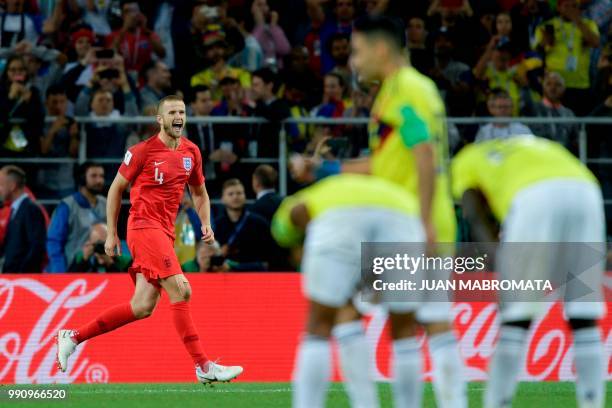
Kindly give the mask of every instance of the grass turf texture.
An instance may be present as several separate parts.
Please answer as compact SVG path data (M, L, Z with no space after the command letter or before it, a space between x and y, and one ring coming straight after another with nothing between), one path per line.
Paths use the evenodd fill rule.
M289 383L240 383L216 384L213 388L199 384L166 383L164 384L80 384L51 386L47 385L34 386L0 385L0 406L9 408L16 407L63 407L96 408L101 407L122 408L163 408L178 407L182 408L201 407L229 408L242 407L254 408L259 407L273 408L278 407L291 407L291 387ZM575 407L574 383L569 382L553 383L520 383L512 408L543 407ZM67 399L60 401L45 400L19 401L8 399L7 391L12 388L27 389L51 389L64 388L67 392ZM326 408L349 407L348 399L341 383L330 384ZM468 394L470 407L481 407L484 383L470 383ZM379 395L382 402L381 407L392 407L392 396L389 384L379 384ZM425 384L424 407L435 407L434 398L431 384ZM612 382L607 382L607 406L612 406Z

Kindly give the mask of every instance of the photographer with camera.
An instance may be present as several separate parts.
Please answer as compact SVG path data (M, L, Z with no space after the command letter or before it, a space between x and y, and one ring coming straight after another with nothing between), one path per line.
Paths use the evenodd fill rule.
M208 244L200 239L197 245L195 258L182 264L181 267L184 272L218 272L222 271L225 261L225 257L222 255L219 243L215 241L213 244Z
M75 116L87 116L90 112L90 102L93 98L93 94L96 90L100 89L111 93L113 101L113 109L116 109L118 114L125 114L131 116L136 116L139 114L136 97L124 66L124 59L118 54L111 49L97 49L92 52L91 60L94 61L93 66L93 74L86 87L81 90L75 102Z
M105 223L98 223L91 226L89 238L85 243L80 251L78 251L72 263L69 268L69 272L95 272L99 273L110 272L126 272L131 264L132 260L130 256L123 254L121 255L109 256L105 254L104 245L107 235L107 228Z

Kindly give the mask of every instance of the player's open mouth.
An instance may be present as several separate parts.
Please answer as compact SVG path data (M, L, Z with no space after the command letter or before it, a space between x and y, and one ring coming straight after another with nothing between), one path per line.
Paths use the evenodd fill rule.
M183 126L183 122L174 122L172 125L172 129L176 132L178 132L182 131Z

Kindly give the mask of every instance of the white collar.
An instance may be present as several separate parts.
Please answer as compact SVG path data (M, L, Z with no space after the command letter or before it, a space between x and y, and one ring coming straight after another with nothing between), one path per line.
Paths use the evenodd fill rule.
M273 189L264 189L266 190L262 190L256 194L256 199L259 199L265 195L270 194L268 193L273 193L276 191Z
M13 215L16 214L22 202L28 197L26 193L25 192L21 195L11 203L11 212Z

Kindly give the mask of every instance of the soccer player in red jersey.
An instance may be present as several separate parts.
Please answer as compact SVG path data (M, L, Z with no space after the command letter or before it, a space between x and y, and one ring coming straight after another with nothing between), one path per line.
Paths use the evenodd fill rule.
M210 223L210 201L205 187L201 154L197 146L181 135L186 123L185 103L178 96L167 96L159 102L156 119L160 126L160 133L134 146L128 150L108 193L107 206L108 237L105 244L106 255L112 256L121 251L116 226L123 192L132 184L130 195L131 207L128 220L127 243L134 260L129 272L135 284L135 290L131 301L110 308L85 325L75 330L59 330L57 338L57 361L59 369L65 373L67 366L67 360L79 343L137 320L150 316L159 300L162 288L169 298L175 327L196 367L196 377L203 383L232 380L242 373L243 368L239 366L223 366L208 360L204 352L191 316L189 305L191 290L188 280L183 274L174 249L174 224L186 184L190 189L195 208L202 222L202 239L211 245L214 241L214 236Z

